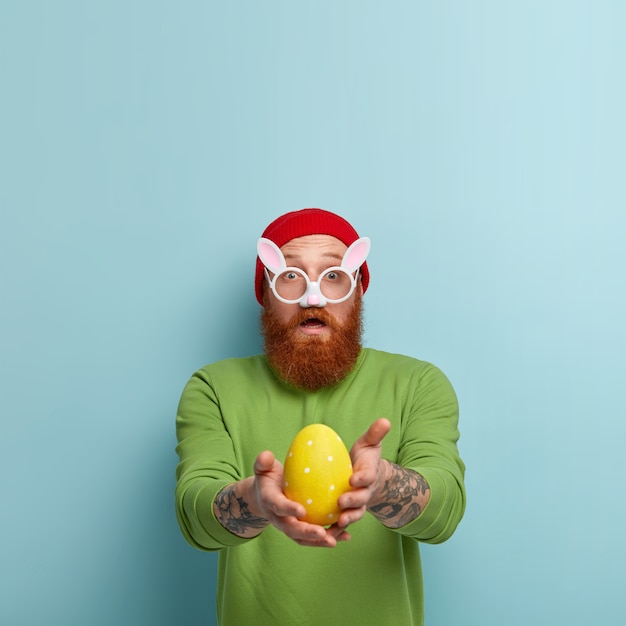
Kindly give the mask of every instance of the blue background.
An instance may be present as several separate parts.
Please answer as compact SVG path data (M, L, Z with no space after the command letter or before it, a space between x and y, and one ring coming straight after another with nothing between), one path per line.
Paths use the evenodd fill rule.
M626 431L626 251L625 4L619 1L331 2L0 2L0 269L1 413L0 622L10 626L205 625L214 623L215 558L185 545L174 518L174 415L182 387L195 369L216 359L259 352L252 280L256 239L269 221L287 210L316 205L341 213L373 240L370 289L366 297L366 345L432 360L450 376L460 398L469 501L465 519L448 544L424 547L427 626L623 625L626 570L623 441Z

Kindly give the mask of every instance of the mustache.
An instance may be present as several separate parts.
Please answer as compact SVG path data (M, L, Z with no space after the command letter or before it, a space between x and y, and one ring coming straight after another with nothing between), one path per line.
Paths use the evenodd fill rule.
M310 319L317 319L333 329L339 328L339 325L335 317L324 308L323 307L319 308L312 307L310 308L304 308L291 319L286 325L290 329L295 329L302 323Z

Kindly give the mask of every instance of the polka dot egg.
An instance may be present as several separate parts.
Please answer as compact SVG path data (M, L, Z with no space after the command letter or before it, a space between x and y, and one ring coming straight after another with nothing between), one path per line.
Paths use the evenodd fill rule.
M312 424L302 429L291 443L284 465L284 492L288 498L305 506L306 514L302 519L308 522L326 526L336 522L340 512L336 502L340 495L350 490L349 479L352 473L352 467L349 453L339 435L331 428L322 424Z

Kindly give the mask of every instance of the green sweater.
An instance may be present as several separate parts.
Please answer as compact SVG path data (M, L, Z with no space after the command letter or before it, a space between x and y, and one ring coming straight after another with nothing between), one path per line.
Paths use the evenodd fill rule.
M182 394L177 419L179 465L177 469L176 508L179 524L188 543L202 550L220 550L218 565L217 614L221 626L306 625L321 624L394 626L423 625L423 597L419 542L438 543L449 539L462 517L465 505L464 466L457 452L458 428L458 405L454 391L442 372L429 363L366 348L362 350L354 369L339 385L314 392L301 391L278 380L263 356L223 360L195 372ZM353 539L340 543L333 549L301 547L271 526L254 539L242 539L221 526L213 514L213 500L223 486L253 474L253 464L259 452L270 449L282 463L293 438L304 425L321 422L333 427L349 448L379 416L388 418L392 426L382 445L382 457L421 473L431 488L430 501L417 519L398 529L387 529L370 514L349 528Z

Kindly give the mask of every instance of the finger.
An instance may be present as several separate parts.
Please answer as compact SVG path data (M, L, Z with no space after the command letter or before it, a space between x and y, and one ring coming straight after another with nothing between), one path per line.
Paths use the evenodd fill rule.
M354 443L351 450L351 454L359 453L363 450L369 448L379 447L383 439L389 431L391 427L390 421L385 418L380 418L371 424L367 431Z
M306 516L306 510L303 505L289 499L283 494L277 496L271 505L272 509L276 516L285 518L289 517L297 519Z
M355 523L361 520L365 513L365 506L357 508L347 509L341 513L337 521L337 525L342 528L346 528L350 525Z
M350 534L345 527L341 527L337 524L333 524L330 528L327 529L327 533L334 537L337 542L344 541L348 541L352 538Z
M385 418L380 418L371 424L364 436L361 438L364 445L373 446L378 446L391 429L391 423Z
M261 474L269 472L272 468L275 462L275 458L272 452L268 451L262 451L257 457L254 464L254 470L255 474Z
M355 509L365 507L368 503L371 497L371 490L364 488L357 488L343 494L338 500L337 503L341 510Z
M335 547L337 539L323 527L315 524L311 524L300 521L294 518L284 518L281 530L289 537L301 545L315 546L320 547Z
M364 461L362 457L355 461L355 466L359 466L350 477L349 482L353 490L371 488L376 483L378 476L378 466L369 464Z

